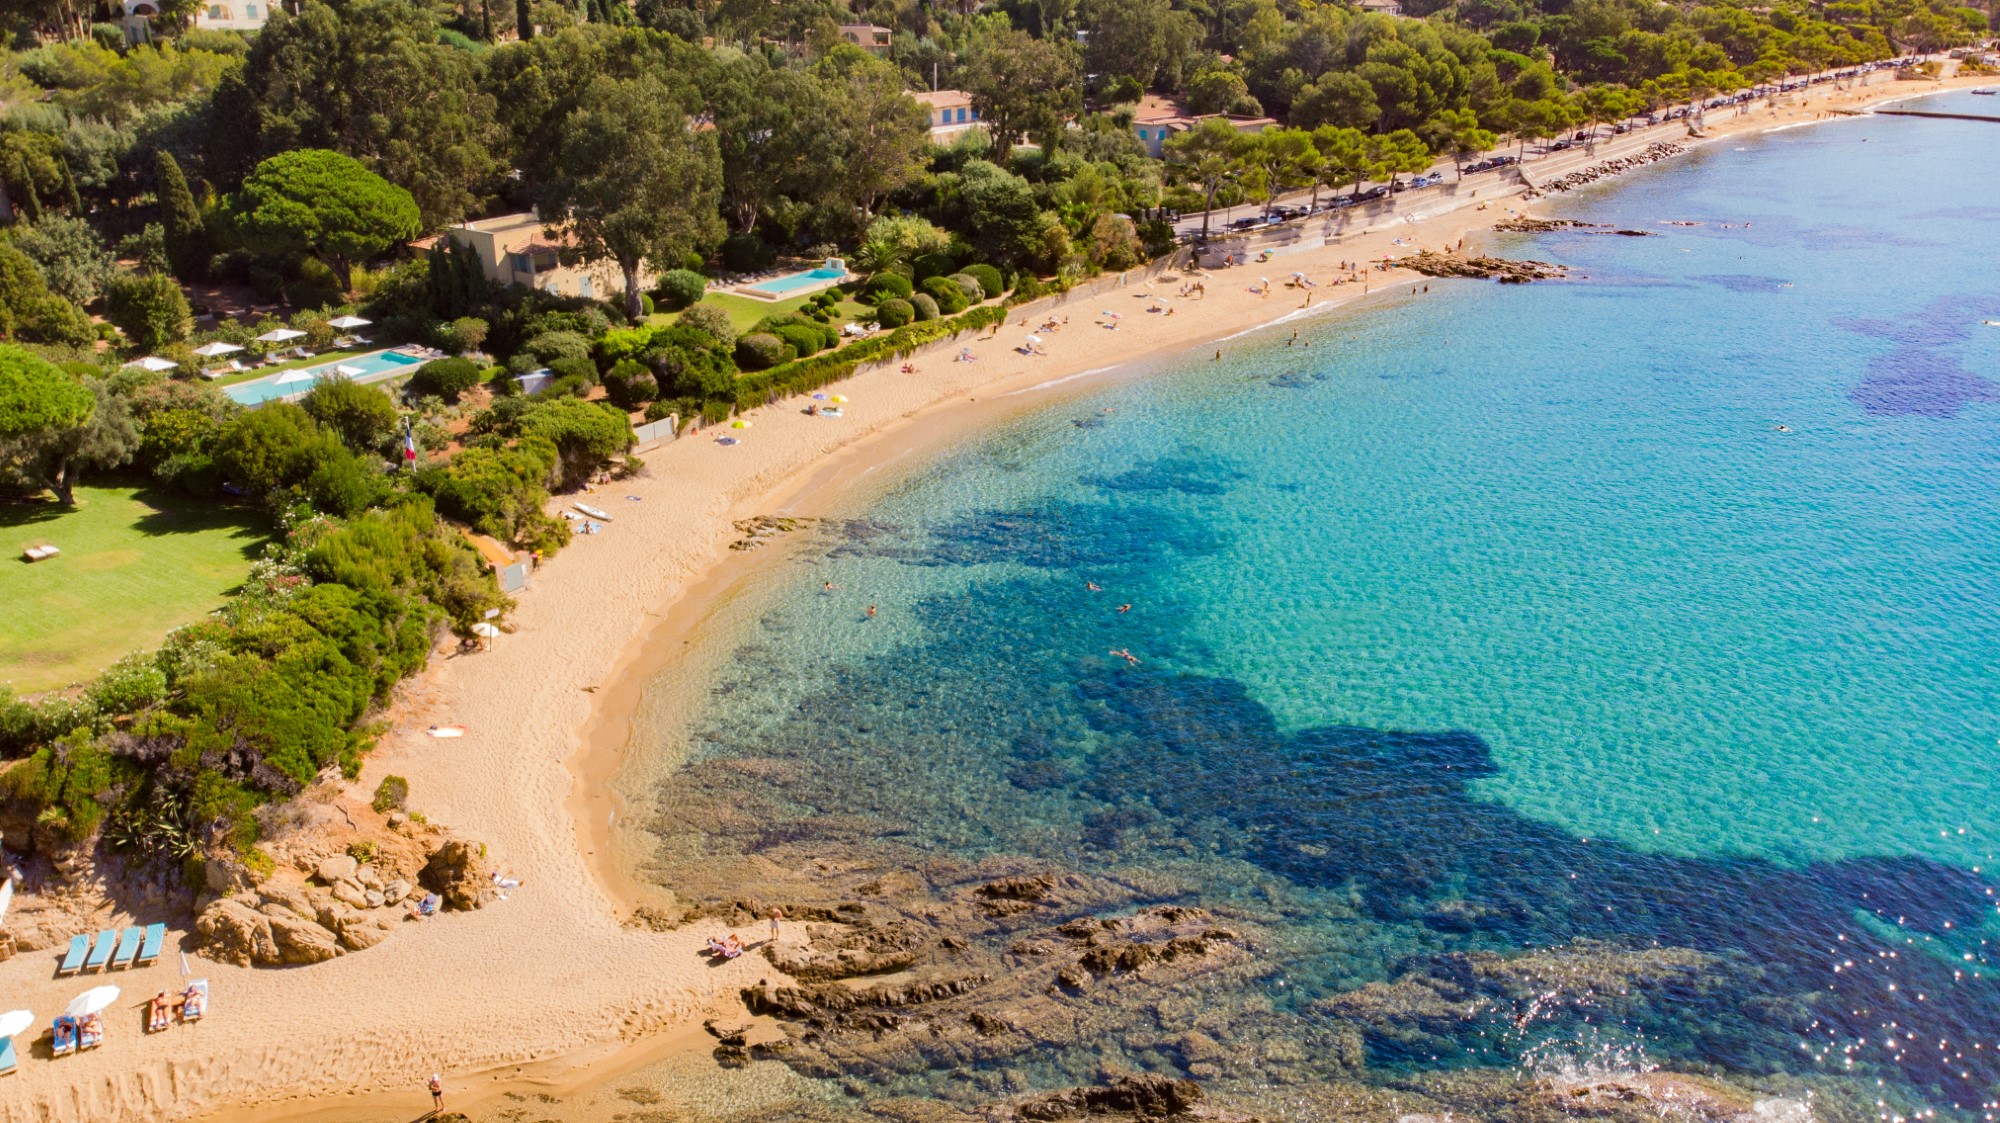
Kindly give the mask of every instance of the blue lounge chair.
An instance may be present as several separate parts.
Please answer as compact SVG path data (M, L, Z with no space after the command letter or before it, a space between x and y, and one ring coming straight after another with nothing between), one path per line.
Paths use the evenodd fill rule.
M89 934L79 934L72 938L67 952L56 971L58 976L73 974L81 969L89 951L91 940Z
M161 922L147 926L144 932L144 940L137 957L137 964L142 965L149 965L157 959L162 949L166 928Z
M118 934L116 930L108 929L99 933L92 951L84 966L85 970L103 969L110 960Z
M136 926L124 929L110 966L117 967L130 967L137 955L142 941L142 929Z
M0 1076L12 1074L17 1070L17 1061L14 1043L11 1037L0 1038Z
M55 1017L52 1027L52 1054L59 1057L75 1053L77 1045L77 1023L74 1017L67 1015Z

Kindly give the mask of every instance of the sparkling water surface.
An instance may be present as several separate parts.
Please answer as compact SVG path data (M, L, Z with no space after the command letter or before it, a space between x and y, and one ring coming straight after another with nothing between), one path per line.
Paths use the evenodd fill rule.
M1912 1104L1977 1118L2000 1093L2000 997L1987 979L2000 751L2000 326L2000 130L1988 124L1902 118L1847 121L1726 141L1559 200L1551 211L1656 236L1566 233L1498 239L1498 253L1571 263L1579 280L1521 287L1450 281L1292 323L1039 409L928 465L779 573L754 633L724 664L698 720L697 756L791 756L808 767L786 790L802 815L870 814L942 852L1030 854L1079 867L1157 860L1224 900L1259 881L1297 893L1288 952L1274 955L1266 996L1291 1009L1397 973L1414 956L1467 948L1520 952L1586 937L1695 948L1754 970L1759 1007L1739 993L1627 1022L1552 1025L1559 1045L1739 1071L1862 1073ZM1371 1043L1370 1068L1534 1062L1545 1041L1468 1024L1455 1049ZM1977 111L1982 100L1953 94L1928 103Z

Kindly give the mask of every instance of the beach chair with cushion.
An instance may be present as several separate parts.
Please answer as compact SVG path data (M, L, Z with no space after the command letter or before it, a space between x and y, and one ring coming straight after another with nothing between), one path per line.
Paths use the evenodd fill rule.
M182 1022L198 1021L205 1016L209 995L209 982L204 978L192 980L184 994L181 1009Z
M12 1037L0 1038L0 1076L12 1074L17 1071L18 1065L14 1043Z
M118 932L110 928L99 933L94 946L84 966L84 970L96 970L104 968L110 960L115 948Z
M167 927L162 923L154 923L145 928L143 942L137 957L137 963L142 966L151 964L156 961L162 949Z
M103 1044L104 1030L101 1015L92 1014L78 1019L77 1043L79 1051L99 1047Z
M81 969L88 954L92 938L87 934L80 934L73 937L66 953L59 965L57 971L58 976L73 974Z
M142 943L143 933L140 927L135 926L124 929L111 962L110 967L128 968L133 964Z
M52 1027L52 1055L59 1057L75 1053L77 1038L77 1027L75 1018L68 1015L55 1017Z

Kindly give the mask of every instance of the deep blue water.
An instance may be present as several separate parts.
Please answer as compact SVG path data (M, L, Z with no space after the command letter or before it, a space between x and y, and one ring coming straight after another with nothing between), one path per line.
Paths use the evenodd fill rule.
M1990 976L2000 727L2000 326L2000 136L1991 124L1875 118L1728 141L1563 199L1556 212L1659 233L1646 239L1574 234L1504 239L1500 253L1570 262L1581 280L1528 286L1430 282L1430 293L1298 322L1044 408L927 466L781 576L754 635L726 664L701 724L701 756L783 758L800 765L782 789L801 815L863 815L896 826L899 843L964 855L1020 853L1087 869L1152 863L1217 901L1280 901L1283 931L1258 998L1315 1025L1314 1003L1446 951L1548 949L1582 938L1696 949L1731 964L1728 985L1603 1016L1578 996L1527 1020L1368 1038L1370 1071L1536 1062L1553 1052L1754 1074L1827 1073L1899 1104L1977 1119L2000 1092L2000 996ZM1051 1080L1089 1059L1050 1057Z

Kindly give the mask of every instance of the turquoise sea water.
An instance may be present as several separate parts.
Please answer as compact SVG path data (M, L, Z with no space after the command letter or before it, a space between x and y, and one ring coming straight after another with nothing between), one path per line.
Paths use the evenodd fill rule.
M1545 235L1502 240L1499 253L1572 263L1579 281L1525 286L1448 282L1231 341L1220 364L1207 354L1040 409L923 469L780 577L756 632L720 673L696 758L778 757L800 765L779 787L801 816L858 815L896 824L900 842L958 854L1018 853L1085 867L1152 854L1219 900L1250 891L1241 870L1297 893L1289 952L1273 953L1267 998L1288 1010L1397 973L1411 956L1471 948L1520 952L1586 938L1692 947L1751 967L1757 983L1636 1024L1550 1025L1555 1040L1733 1071L1862 1074L1902 1102L1978 1119L2000 1091L2000 992L1985 975L2000 838L2000 326L2000 129L1984 123L1872 118L1729 141L1560 200L1554 211L1659 236ZM1530 1062L1543 1043L1471 1025L1409 1043L1369 1039L1371 1069Z

